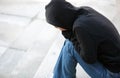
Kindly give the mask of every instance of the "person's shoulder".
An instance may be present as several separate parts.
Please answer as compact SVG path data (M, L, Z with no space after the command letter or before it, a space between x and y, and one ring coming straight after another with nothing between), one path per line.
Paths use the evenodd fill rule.
M88 6L82 6L78 9L90 10L94 10L92 7Z
M77 13L78 11L77 15L78 14L77 18L75 19L77 20L75 20L73 25L76 27L77 25L77 27L80 26L81 23L84 23L85 20L87 20L89 15L91 15L91 10L94 10L90 7L86 6L82 6L78 9Z
M82 6L78 8L78 12L81 14L85 14L97 12L97 10L92 7L88 6Z
M85 22L86 18L84 15L79 16L74 22L73 25L73 30L77 29L78 28L83 28L85 25L84 20Z

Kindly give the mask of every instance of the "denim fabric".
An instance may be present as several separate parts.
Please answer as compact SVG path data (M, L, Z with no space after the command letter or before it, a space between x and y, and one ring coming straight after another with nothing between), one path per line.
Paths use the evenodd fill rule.
M91 78L120 78L120 73L113 73L109 71L103 66L98 62L97 62L93 64L88 64L83 61L80 56L75 50L72 44L69 40L66 40L64 44L58 59L56 65L54 69L54 74L53 78L76 78L76 66L78 62L86 72Z

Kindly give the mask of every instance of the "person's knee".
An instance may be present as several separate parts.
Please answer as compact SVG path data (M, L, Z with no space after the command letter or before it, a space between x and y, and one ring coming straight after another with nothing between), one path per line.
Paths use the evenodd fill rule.
M64 46L70 54L72 51L73 53L74 49L72 42L68 40L67 39Z
M76 61L70 53L67 53L64 57L64 61L66 62L63 62L63 64L62 68L65 70L67 71L65 72L74 73L75 73L75 68L77 64L77 62Z
M64 47L65 52L64 52L63 56L64 55L66 59L67 55L68 57L73 58L71 59L75 61L74 56L74 48L72 44L72 42L68 41L66 41L66 43Z

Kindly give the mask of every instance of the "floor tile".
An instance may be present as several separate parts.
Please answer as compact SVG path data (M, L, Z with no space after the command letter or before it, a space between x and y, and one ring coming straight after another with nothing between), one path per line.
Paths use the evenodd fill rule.
M15 41L12 43L14 44L10 45L16 48L27 49L32 46L35 41L39 41L40 39L40 41L43 40L43 41L52 39L57 33L54 33L57 31L53 31L56 29L53 30L52 26L50 27L51 26L44 21L38 20L36 20L34 21L25 29L21 35L22 36L18 36L20 37Z
M34 17L39 11L40 7L40 3L37 3L33 4L35 3L31 4L33 3L29 4L25 3L27 4L11 4L7 3L9 4L0 5L0 13L7 14L16 15L26 17Z
M6 76L10 74L12 72L16 65L24 54L24 51L15 49L9 49L11 48L7 49L4 53L0 58L0 76L4 76L1 78L5 78L3 77ZM9 78L9 77L8 76L8 78Z
M14 40L17 40L15 39L19 36L23 29L24 28L18 25L12 24L11 24L4 22L0 22L0 45L7 45L11 44Z
M4 53L7 49L9 47L4 47L0 46L0 57L1 57L3 53L4 55Z
M23 27L29 24L31 20L31 18L24 17L12 15L7 14L9 15L5 14L0 14L0 22L5 22L9 24L13 24L18 25Z

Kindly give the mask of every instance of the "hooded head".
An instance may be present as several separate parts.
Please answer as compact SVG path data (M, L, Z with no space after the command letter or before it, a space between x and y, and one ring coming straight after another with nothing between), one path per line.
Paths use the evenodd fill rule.
M75 18L76 20L77 15L77 13L76 15L77 11L76 7L75 7L69 3L64 0L53 0L45 7L46 11L46 18L47 22L57 27L59 27L67 29L72 29Z

